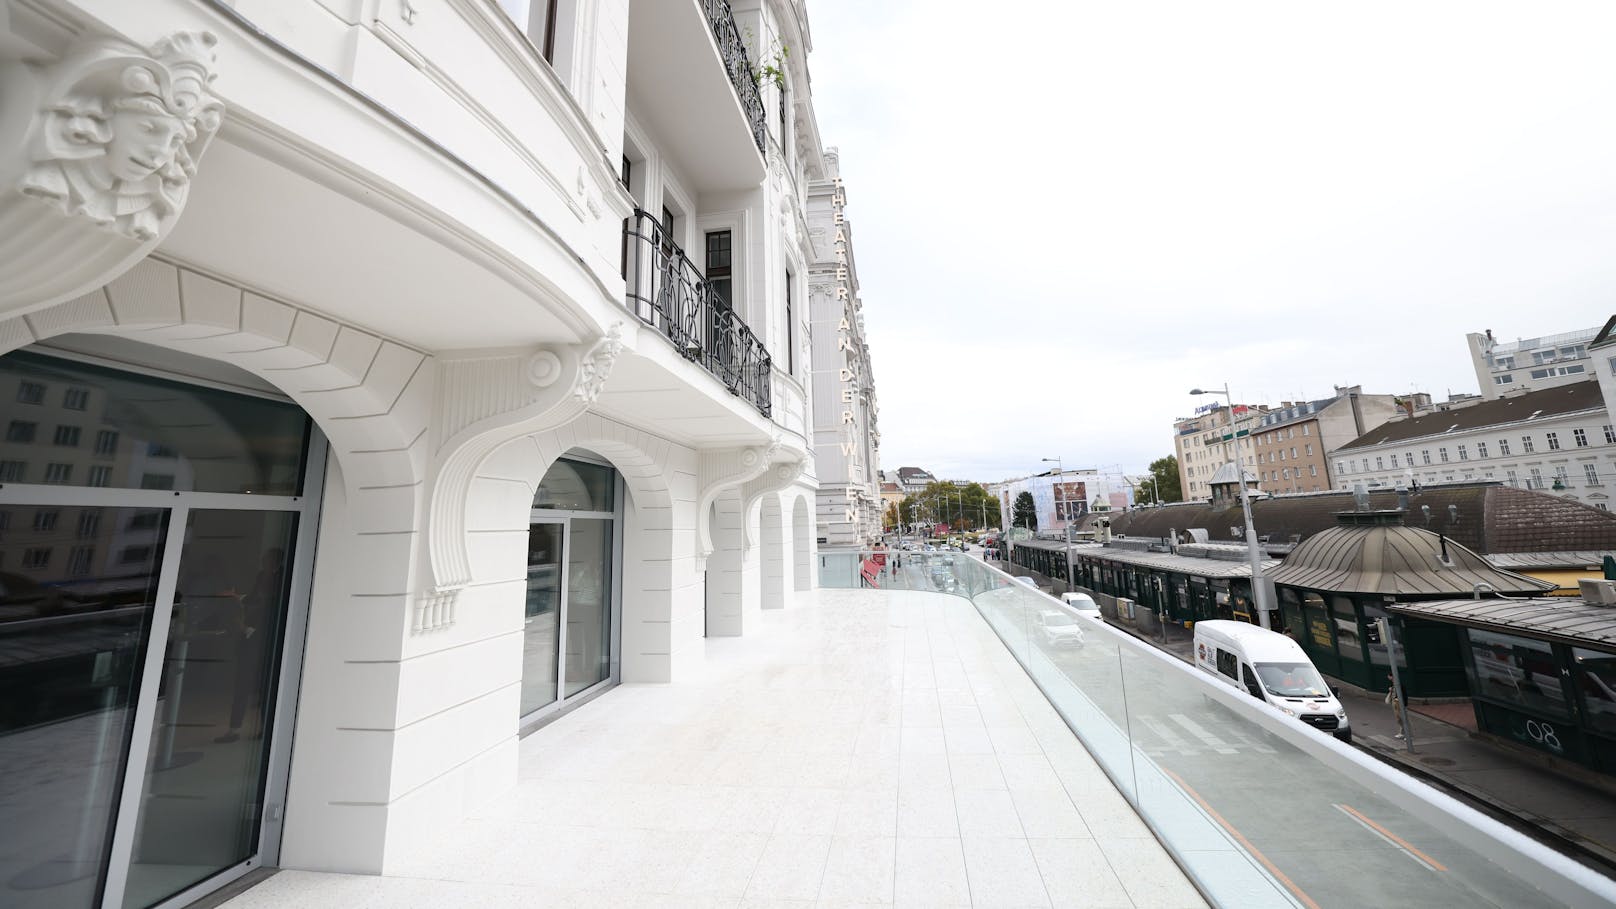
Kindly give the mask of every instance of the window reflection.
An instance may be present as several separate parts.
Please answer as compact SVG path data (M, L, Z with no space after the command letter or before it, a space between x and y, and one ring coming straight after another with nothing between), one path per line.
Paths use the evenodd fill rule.
M296 405L113 370L32 353L13 353L0 357L0 400L14 401L0 444L0 482L278 495L300 494L303 456L311 429L306 415Z
M1576 668L1576 683L1581 692L1586 709L1585 725L1592 730L1616 734L1616 654L1573 647L1573 655Z
M112 559L126 522L146 520L158 541L165 528L165 511L118 508L13 508L0 515L0 690L0 857L0 905L25 909L92 906L107 857L113 814L122 777L157 586L158 548L148 545L144 559ZM35 516L20 522L10 517L13 510Z
M1552 645L1545 642L1472 629L1467 630L1478 695L1520 706L1534 712L1568 717L1564 693Z

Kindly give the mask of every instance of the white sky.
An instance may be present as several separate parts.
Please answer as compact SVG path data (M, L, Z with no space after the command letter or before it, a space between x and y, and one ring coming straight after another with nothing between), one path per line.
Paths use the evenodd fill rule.
M1130 473L1172 450L1171 421L1214 399L1187 396L1189 387L1227 384L1251 404L1328 397L1334 384L1361 384L1368 393L1477 391L1463 335L1490 328L1502 341L1599 326L1616 307L1616 3L1361 3L1030 0L1006 5L954 0L809 0L812 87L823 141L840 148L881 412L882 467L923 466L944 477L993 481L1045 469L1040 458L1060 456L1068 468L1119 465Z

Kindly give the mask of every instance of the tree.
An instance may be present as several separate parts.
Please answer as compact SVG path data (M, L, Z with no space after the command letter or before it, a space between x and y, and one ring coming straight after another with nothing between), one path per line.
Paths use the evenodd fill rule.
M900 519L907 525L921 520L930 523L944 523L954 530L982 529L994 522L999 510L998 500L990 494L982 484L973 482L959 485L949 482L932 482L920 491L905 497L899 504Z
M1182 500L1182 491L1177 459L1175 455L1169 455L1152 462L1149 466L1151 476L1140 484L1135 504L1143 502L1177 502Z
M1019 494L1014 501L1013 510L1012 526L1023 527L1033 530L1037 530L1037 517L1035 503L1031 492L1025 491Z

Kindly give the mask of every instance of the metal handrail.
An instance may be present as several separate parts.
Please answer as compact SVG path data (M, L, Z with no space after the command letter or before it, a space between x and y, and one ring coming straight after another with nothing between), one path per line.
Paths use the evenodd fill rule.
M766 133L766 115L756 76L739 29L736 25L731 7L727 0L702 0L702 5L720 52L726 70L747 118L756 145L760 152L765 151Z
M638 209L624 222L622 268L626 283L625 305L635 316L667 337L683 357L697 363L721 381L730 392L745 399L767 417L772 414L771 358L761 341L678 246L664 232L663 226L648 212Z

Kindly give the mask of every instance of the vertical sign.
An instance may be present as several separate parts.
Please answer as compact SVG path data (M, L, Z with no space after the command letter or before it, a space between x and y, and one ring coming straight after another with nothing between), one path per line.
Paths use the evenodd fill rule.
M835 261L835 298L841 310L837 331L838 354L842 356L842 364L838 373L841 410L839 429L840 447L849 480L863 476L859 455L858 425L854 412L858 389L858 359L851 332L852 299L845 222L845 192L842 178L834 178L832 200ZM857 524L857 513L850 497L845 507L845 520L851 524Z

